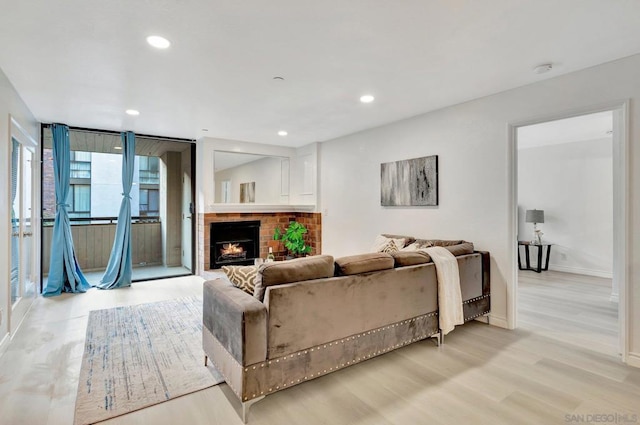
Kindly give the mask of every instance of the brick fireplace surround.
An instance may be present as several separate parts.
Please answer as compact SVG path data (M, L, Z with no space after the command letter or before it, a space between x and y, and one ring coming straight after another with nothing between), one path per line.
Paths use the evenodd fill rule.
M227 222L259 220L261 224L260 231L260 258L266 258L268 251L268 241L272 239L276 226L284 230L293 219L306 226L308 230L306 237L307 242L312 248L311 255L321 254L321 234L322 226L320 213L290 212L276 212L274 213L212 213L198 214L198 249L200 272L210 270L210 224L214 222ZM284 259L286 251L275 253L277 259Z

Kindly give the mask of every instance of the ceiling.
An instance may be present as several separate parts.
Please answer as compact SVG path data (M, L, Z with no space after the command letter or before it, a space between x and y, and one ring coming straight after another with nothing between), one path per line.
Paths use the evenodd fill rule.
M107 153L122 155L122 143L120 135L100 132L76 130L70 130L69 135L70 151L75 151ZM191 148L191 143L178 141L173 141L136 135L135 152L136 155L161 157L165 152L182 152ZM43 146L47 149L52 149L53 139L51 130L48 127L43 130Z
M622 0L403 0L395 3L384 0L257 0L235 1L205 0L104 1L68 0L63 2L2 0L0 20L0 66L40 122L62 122L74 126L194 139L206 136L288 146L297 146L330 139L627 56L640 53L640 1ZM151 34L167 37L173 43L167 50L155 50L144 41ZM555 64L551 73L533 74L534 66L548 62ZM374 94L376 101L368 105L357 100L363 94ZM123 111L136 108L141 114L132 118ZM284 129L290 134L284 138L275 133Z
M611 140L613 128L613 115L612 110L596 113L558 120L541 123L518 128L517 140L518 142L518 149L524 149L543 146L583 141L603 139Z

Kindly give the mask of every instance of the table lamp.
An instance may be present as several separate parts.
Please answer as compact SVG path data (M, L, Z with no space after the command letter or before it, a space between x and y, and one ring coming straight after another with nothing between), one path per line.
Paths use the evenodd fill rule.
M532 209L534 210L526 210L525 222L534 224L534 229L533 238L531 243L536 244L541 244L542 242L541 237L543 233L537 228L537 223L544 223L544 210Z

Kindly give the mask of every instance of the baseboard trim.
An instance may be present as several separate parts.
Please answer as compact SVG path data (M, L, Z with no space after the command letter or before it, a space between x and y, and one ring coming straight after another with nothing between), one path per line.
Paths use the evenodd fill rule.
M627 357L627 363L628 365L633 367L640 368L640 354L638 353L629 353Z
M502 317L498 317L490 313L489 318L489 324L498 327L506 329L510 329L508 325L508 323L507 319Z
M575 267L564 266L551 264L549 266L549 270L577 274L585 275L604 278L610 279L614 278L612 272Z

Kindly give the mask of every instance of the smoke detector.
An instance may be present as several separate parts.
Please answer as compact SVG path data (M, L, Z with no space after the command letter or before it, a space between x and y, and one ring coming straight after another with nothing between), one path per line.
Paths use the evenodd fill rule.
M545 63L547 64L542 64L535 67L533 70L535 74L541 74L546 73L552 70L553 66L551 63Z

